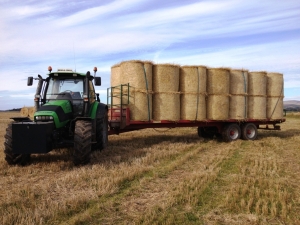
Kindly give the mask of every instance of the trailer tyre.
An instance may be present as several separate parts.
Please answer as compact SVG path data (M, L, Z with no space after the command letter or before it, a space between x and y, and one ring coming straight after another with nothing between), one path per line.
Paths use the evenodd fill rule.
M107 111L102 111L98 109L97 113L96 124L96 141L98 142L92 145L92 149L93 151L96 150L100 151L107 147L108 139L108 118Z
M12 123L10 123L7 128L6 130L4 146L4 150L5 158L6 162L10 165L21 165L23 166L29 163L30 159L30 154L17 154L13 153L12 142Z
M89 163L90 161L91 148L92 128L92 124L90 121L78 120L75 125L74 142L74 146L73 161L74 165L78 166L79 165L84 165Z
M222 137L223 141L228 142L234 141L239 139L241 136L241 130L239 125L232 123L230 124L225 125L222 131Z
M258 132L257 129L256 125L252 123L247 123L242 126L242 139L245 140L255 140L257 137Z

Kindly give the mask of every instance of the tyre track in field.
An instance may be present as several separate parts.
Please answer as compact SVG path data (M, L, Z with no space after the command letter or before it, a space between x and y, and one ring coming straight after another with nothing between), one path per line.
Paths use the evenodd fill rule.
M65 224L75 224L79 223L86 224L118 224L141 223L150 224L154 222L160 212L172 207L178 203L184 203L187 208L191 208L195 204L201 192L205 187L216 179L220 169L219 165L226 159L230 158L234 152L235 146L240 145L235 142L233 147L231 143L221 143L214 141L206 143L194 144L182 153L178 155L171 161L162 162L160 165L145 173L140 174L137 178L129 183L125 188L115 195L106 197L85 211L70 218Z

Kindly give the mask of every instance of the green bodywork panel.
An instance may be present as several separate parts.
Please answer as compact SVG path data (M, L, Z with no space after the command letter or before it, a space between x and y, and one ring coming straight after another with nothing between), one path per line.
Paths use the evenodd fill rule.
M90 119L95 119L96 117L98 107L99 103L100 102L95 101L91 106L89 112L89 116L92 118Z
M52 116L54 120L55 126L56 128L60 128L66 125L69 121L70 120L60 121L58 116L55 111L50 111L44 110L46 111L39 111L35 112L34 116ZM41 105L41 109L45 106L61 106L62 109L65 114L72 113L72 107L70 103L70 101L66 100L52 100L54 101L50 101L42 106Z

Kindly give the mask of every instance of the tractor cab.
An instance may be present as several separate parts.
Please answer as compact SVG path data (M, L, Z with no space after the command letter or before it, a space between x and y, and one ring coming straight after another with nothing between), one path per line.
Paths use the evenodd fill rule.
M101 102L98 96L95 92L94 83L97 87L101 85L100 77L96 77L97 67L94 68L94 76L91 76L89 70L86 74L75 72L70 69L59 69L55 72L52 72L52 67L48 66L48 77L44 80L39 74L39 81L36 92L35 101L36 112L34 117L35 121L54 119L58 117L56 121L57 127L66 123L60 123L78 117L86 116L92 105L95 101ZM28 77L28 85L32 85L33 77Z

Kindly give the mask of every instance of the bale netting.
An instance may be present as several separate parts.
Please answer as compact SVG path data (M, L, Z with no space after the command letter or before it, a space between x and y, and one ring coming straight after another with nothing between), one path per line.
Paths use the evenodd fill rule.
M266 72L261 71L263 72L249 72L248 75L248 98L247 117L250 119L266 119L267 115L266 114L267 109L266 88L267 83Z
M267 73L267 118L272 120L275 119L282 119L283 117L283 105L284 85L283 74L279 73Z
M207 104L207 119L212 120L227 120L229 117L229 100L230 78L230 74L229 69L225 68L211 68L207 69L207 91L208 95Z
M123 88L124 92L123 91L122 100L124 104L128 103L128 107L130 108L130 120L147 121L152 120L152 71L153 63L149 61L130 60L132 61L125 61L120 64L121 78L121 83L124 84L129 83L129 92L126 87Z
M248 78L248 71L244 70L230 70L230 96L229 115L229 119L243 120L243 119L247 118L247 98Z
M22 107L20 111L20 115L23 117L28 117L29 115L29 111L27 107Z
M206 67L202 66L182 66L180 69L180 90L181 94L180 99L180 120L193 120L200 121L206 119L206 82L207 78L206 71Z
M176 121L180 120L180 103L179 80L179 66L172 64L157 64L153 66L153 120L159 121L162 120Z

